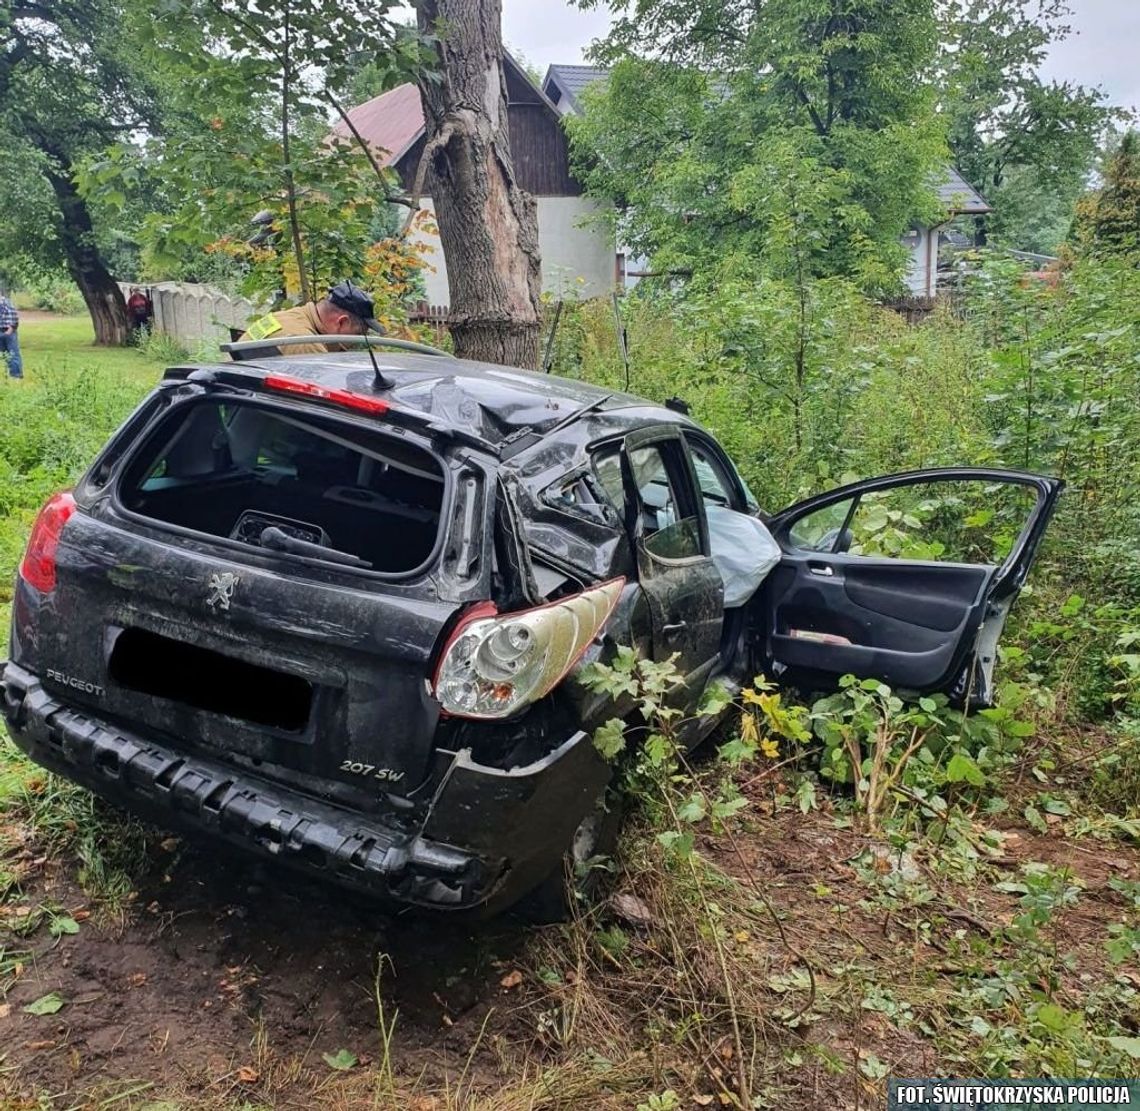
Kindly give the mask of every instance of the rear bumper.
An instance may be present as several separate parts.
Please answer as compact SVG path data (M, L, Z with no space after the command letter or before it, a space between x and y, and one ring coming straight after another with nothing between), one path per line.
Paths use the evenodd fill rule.
M3 707L14 743L34 761L161 825L205 833L345 886L390 900L441 909L503 908L517 899L556 867L575 827L609 776L585 734L577 733L538 764L508 771L480 767L464 751L455 756L419 830L393 829L372 818L313 799L210 758L190 755L66 705L45 689L36 675L10 662L0 672ZM566 831L569 811L576 811Z

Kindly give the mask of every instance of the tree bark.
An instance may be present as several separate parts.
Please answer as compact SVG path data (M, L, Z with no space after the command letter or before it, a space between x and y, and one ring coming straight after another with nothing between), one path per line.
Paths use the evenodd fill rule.
M424 163L447 268L451 308L448 322L457 356L534 369L538 368L541 309L540 255L535 200L516 182L510 149L506 88L502 65L501 0L417 0L418 23L422 31L436 35L442 75L433 75L419 82L426 127Z
M96 344L111 346L129 346L132 336L124 299L120 288L108 270L99 252L89 211L72 178L70 164L56 152L47 152L54 166L46 172L60 212L59 236L69 274L80 290L92 321Z

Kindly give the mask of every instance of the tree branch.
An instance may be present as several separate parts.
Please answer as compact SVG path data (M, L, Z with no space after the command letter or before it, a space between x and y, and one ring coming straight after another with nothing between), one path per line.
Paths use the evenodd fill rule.
M406 206L415 211L416 207L410 198L394 194L388 188L388 182L383 168L375 156L370 146L361 134L342 105L330 89L326 86L324 91L327 99L367 158L381 184L385 200L390 203Z
M455 133L454 124L447 120L442 126L439 132L433 139L426 143L417 167L409 204L411 210L400 233L399 239L407 236L418 213L428 165L431 158L446 146Z
M797 79L793 84L793 89L808 113L820 137L826 137L830 130L813 105L806 91Z

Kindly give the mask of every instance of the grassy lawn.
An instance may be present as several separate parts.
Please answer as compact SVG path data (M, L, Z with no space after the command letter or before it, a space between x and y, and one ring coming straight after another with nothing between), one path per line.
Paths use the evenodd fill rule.
M0 511L0 620L6 636L12 577L34 515L47 496L75 480L119 423L160 376L165 361L134 348L107 348L94 346L92 325L87 317L44 317L38 313L22 321L20 332L25 379L17 382L0 373Z
M88 316L40 318L38 314L22 323L19 334L25 362L25 376L33 382L46 371L69 369L104 372L122 376L143 386L152 385L163 368L163 362L153 358L134 348L111 348L95 346L93 329Z

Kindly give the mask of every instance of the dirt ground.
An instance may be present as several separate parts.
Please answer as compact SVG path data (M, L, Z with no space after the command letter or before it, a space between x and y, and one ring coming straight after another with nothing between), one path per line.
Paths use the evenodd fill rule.
M651 971L664 950L654 927L603 911L598 925L616 921L634 938L634 959L608 983L607 961L575 965L565 930L528 931L507 919L478 928L457 926L437 917L386 914L363 902L209 848L170 844L121 917L87 904L70 867L46 856L25 829L9 828L6 866L18 878L18 894L0 906L0 1109L85 1106L177 1111L186 1108L394 1107L358 1086L364 1072L399 1075L409 1111L441 1111L468 1106L458 1091L494 1093L556 1061L561 1050L541 1034L548 1016L567 1012L591 975L600 998L618 1008L639 963ZM908 863L914 885L929 887L930 897L903 906L875 897L875 874L890 876L902 857L867 858L873 841L839 821L828 805L806 815L785 805L774 810L768 788L752 790L736 852L722 837L703 837L697 846L725 872L765 892L795 949L809 956L817 981L814 1005L786 1029L772 1023L768 1096L787 1108L875 1106L883 1090L868 1061L896 1075L955 1075L938 1040L952 996L1002 956L1001 936L1018 910L1018 895L997 889L995 877L1017 878L1030 860L1069 870L1082 895L1050 925L1069 960L1059 964L1055 1001L1077 1013L1100 978L1123 977L1140 989L1140 969L1105 967L1106 926L1127 914L1127 903L1108 881L1140 879L1140 845L1070 836L1059 821L1043 836L1013 818L998 824L1003 851L984 882L955 882L937 871L930 853ZM794 1008L806 993L795 956L774 930L761 927L729 939L755 968L766 1014ZM29 929L40 907L60 907L79 923L78 934L51 937L49 918ZM553 1098L485 1106L593 1108L595 1101ZM692 1071L685 1107L700 1106L710 1087L699 1068ZM53 991L65 1002L54 1015L29 1015L23 1008ZM902 1019L868 1003L880 988L904 1010ZM358 1065L342 1074L327 1060L349 1050ZM663 1075L660 1061L645 1066L648 1089ZM626 873L618 887L638 895L639 876ZM605 1107L636 1107L640 1097L619 1095ZM637 1020L616 1009L609 1019L615 1029Z
M101 1081L150 1081L157 1092L175 1089L187 1100L233 1098L271 1083L273 1106L308 1107L312 1076L331 1074L321 1055L347 1049L366 1066L380 1051L376 971L383 955L380 992L389 1022L398 1014L391 1054L403 1074L423 1076L425 1086L461 1070L526 936L517 926L499 923L474 932L424 917L392 916L333 891L240 861L221 860L207 851L187 849L174 864L140 889L125 924L89 916L82 892L59 864L26 858L22 900L7 910L13 924L39 904L59 905L81 920L79 934L54 938L42 927L30 938L4 937L4 949L27 953L16 982L0 1006L0 1053L28 1092L87 1093ZM23 1007L52 991L67 1001L56 1015L31 1017ZM285 1068L290 1076L262 1075Z

